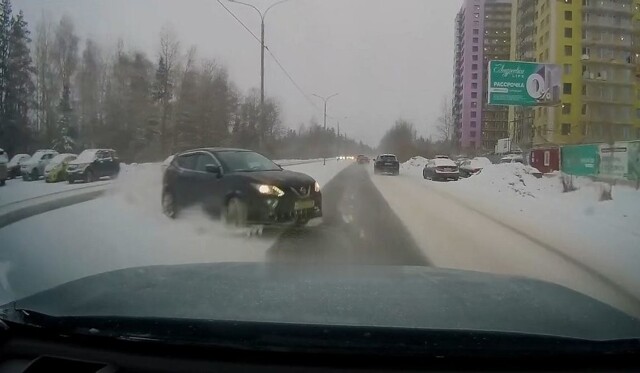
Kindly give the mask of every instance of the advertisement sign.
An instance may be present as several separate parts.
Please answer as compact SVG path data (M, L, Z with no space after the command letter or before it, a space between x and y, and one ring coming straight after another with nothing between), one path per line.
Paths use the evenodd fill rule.
M600 144L600 160L599 175L604 178L620 179L624 179L627 177L629 166L629 142L617 142L612 145L610 144Z
M579 145L563 146L561 149L561 168L564 173L576 176L594 176L598 174L600 153L600 149L599 145L590 144L592 145Z
M489 62L488 73L488 104L492 105L515 106L552 106L560 104L562 77L562 70L559 65L512 61L495 60Z

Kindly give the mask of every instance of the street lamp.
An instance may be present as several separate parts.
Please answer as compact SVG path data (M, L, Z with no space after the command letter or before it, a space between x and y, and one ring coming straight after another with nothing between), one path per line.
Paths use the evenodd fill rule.
M230 2L247 6L255 10L259 15L261 19L261 94L260 103L261 107L260 124L261 128L260 139L261 143L263 139L264 125L264 114L265 84L265 51L266 47L265 42L265 19L269 11L274 7L290 0L281 0L269 6L263 13L256 7L254 5L234 0L227 0Z
M325 97L315 94L311 94L314 96L324 101L324 130L328 129L327 128L327 104L330 99L340 94L338 93L336 93L327 97Z

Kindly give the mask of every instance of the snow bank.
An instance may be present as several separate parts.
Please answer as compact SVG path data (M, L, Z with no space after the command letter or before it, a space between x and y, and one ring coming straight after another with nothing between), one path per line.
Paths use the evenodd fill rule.
M462 202L466 205L533 237L587 266L595 269L606 277L615 279L617 283L640 297L640 272L636 269L640 263L640 191L624 186L613 186L613 201L599 202L602 183L594 182L587 178L576 178L574 184L579 190L564 194L561 177L558 173L538 179L531 174L531 168L518 163L490 165L479 174L456 182L443 183L423 181L421 170L408 162L403 165L403 169L415 181Z

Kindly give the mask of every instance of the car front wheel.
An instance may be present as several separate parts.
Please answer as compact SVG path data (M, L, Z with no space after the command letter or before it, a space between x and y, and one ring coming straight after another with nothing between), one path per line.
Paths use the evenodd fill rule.
M86 183L90 183L94 181L95 180L93 171L89 170L87 170L85 176L85 181Z
M248 209L246 203L239 198L233 197L228 201L223 213L223 220L225 225L232 228L242 228L247 226L248 216Z
M177 206L174 194L169 191L164 191L162 195L162 207L164 215L174 220L177 216Z

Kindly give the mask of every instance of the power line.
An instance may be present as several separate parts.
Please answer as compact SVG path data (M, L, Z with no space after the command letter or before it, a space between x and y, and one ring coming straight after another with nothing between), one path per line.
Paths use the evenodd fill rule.
M319 108L302 89L284 67L275 55L266 45L264 47L269 54L287 77L296 88L302 95L309 104L313 106L316 110L320 110ZM262 41L228 8L223 4L221 0L216 0L235 20L241 24L246 31L248 31L259 44L262 45Z
M217 0L220 5L230 14L236 19L236 21L240 23L245 29L245 30L249 32L259 44L262 44L261 40L254 33L228 8L223 4L221 0Z

